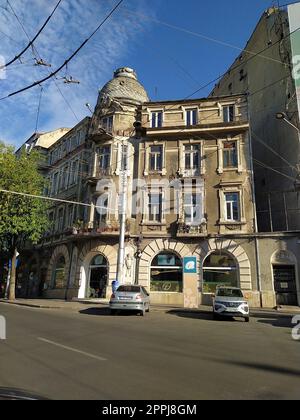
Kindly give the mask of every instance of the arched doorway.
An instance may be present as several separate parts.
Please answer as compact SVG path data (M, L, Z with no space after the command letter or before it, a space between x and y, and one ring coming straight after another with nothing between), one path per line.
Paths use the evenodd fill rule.
M108 277L108 263L106 258L102 255L96 255L92 260L90 264L89 273L89 280L87 294L87 298L106 298L106 292Z
M203 293L215 293L217 285L222 285L235 287L239 287L239 282L238 269L237 264L233 256L228 253L222 252L212 252L205 260L203 266Z
M183 272L182 261L177 254L170 252L162 252L154 257L151 265L151 269L150 288L151 292L174 293L183 293Z

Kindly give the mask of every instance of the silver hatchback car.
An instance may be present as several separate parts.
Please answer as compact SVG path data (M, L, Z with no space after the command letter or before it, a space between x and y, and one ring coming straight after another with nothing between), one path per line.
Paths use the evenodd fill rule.
M137 311L140 315L144 316L146 312L150 312L150 295L144 287L136 285L121 285L114 294L112 294L110 301L110 306L111 314L114 314L118 311Z
M216 293L213 304L213 311L214 319L217 319L221 317L240 317L244 318L246 322L249 322L250 316L249 305L247 301L244 297L242 291L238 288L221 286L217 288Z

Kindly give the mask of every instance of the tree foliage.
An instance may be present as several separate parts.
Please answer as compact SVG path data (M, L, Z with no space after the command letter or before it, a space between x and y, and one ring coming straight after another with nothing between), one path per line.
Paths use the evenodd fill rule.
M48 226L47 211L47 202L41 199L25 197L2 192L0 190L0 251L6 251L12 258L16 251L21 252L27 242L36 244L41 238ZM45 184L45 180L38 170L41 157L39 153L33 150L29 155L25 150L17 157L13 147L0 143L0 189L29 194L34 195L42 195Z

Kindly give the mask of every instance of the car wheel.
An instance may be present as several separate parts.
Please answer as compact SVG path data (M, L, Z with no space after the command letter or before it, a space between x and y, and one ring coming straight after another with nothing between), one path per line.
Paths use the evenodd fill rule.
M150 305L148 305L148 307L146 311L148 314L150 311Z
M246 323L249 323L250 322L250 318L248 317L246 317L245 320Z
M145 316L145 311L146 313L145 309L144 309L140 311L140 316Z
M218 314L214 312L213 313L213 319L215 320L219 320L220 318Z

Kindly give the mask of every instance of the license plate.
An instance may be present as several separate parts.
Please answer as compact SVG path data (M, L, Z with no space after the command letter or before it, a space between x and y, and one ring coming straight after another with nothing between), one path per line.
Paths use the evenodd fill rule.
M123 296L122 295L119 299L123 301L128 300L132 300L132 298Z

